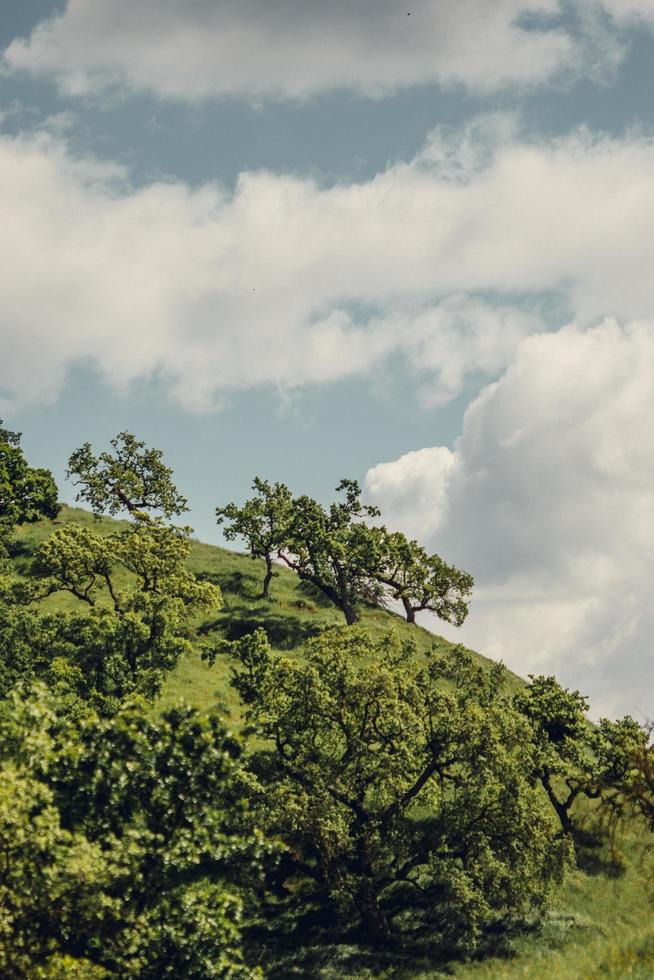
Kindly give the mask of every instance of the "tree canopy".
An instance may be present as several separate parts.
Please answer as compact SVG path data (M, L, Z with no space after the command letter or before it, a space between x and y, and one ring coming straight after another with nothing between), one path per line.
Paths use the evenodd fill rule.
M441 619L457 626L462 625L468 613L468 603L474 582L472 576L447 563L436 554L430 554L414 540L408 540L402 532L385 533L381 564L377 574L378 581L386 588L393 599L401 602L408 622L415 623L416 613L427 610L433 612Z
M569 857L566 842L557 835L532 778L531 726L503 691L503 668L483 670L461 651L418 664L414 643L402 643L392 634L374 642L364 631L333 628L310 641L304 664L273 653L260 631L236 643L233 682L247 708L247 720L263 745L255 763L263 787L258 809L269 832L280 836L287 846L286 885L291 896L309 881L316 895L341 910L347 918L358 917L363 935L373 942L385 942L399 922L409 931L427 929L447 947L474 948L488 930L545 905L552 884L560 879Z
M20 445L21 434L4 428L0 419L0 549L5 546L14 527L22 524L35 522L44 517L55 518L59 511L57 486L50 471L42 468L29 467Z
M579 692L564 689L553 676L530 676L531 683L515 695L514 704L531 722L534 730L534 775L541 783L564 832L574 840L579 836L580 826L575 820L574 805L579 798L598 800L614 812L619 812L625 799L631 795L638 781L637 768L647 749L649 739L647 730L629 716L616 721L603 718L593 725L587 718L589 703Z
M74 452L69 458L67 475L80 489L77 495L78 500L89 504L94 514L99 515L103 513L114 515L124 512L143 518L150 511L160 512L167 519L182 514L188 509L186 499L179 493L172 480L172 470L163 463L162 452L157 449L149 448L131 433L123 431L110 441L113 452L105 451L96 456L88 442Z
M267 598L274 573L274 558L284 547L287 541L293 514L293 504L291 492L286 485L279 483L272 484L256 476L251 487L255 492L255 496L249 499L240 507L233 502L215 510L218 526L228 521L223 532L226 539L231 542L240 536L246 541L250 555L253 559L261 558L265 561L266 571L262 586L261 598Z
M16 693L0 725L0 973L9 980L33 976L137 977L146 980L165 978L252 980L260 974L246 966L241 951L240 925L248 884L256 883L265 855L273 851L256 828L245 800L246 778L240 759L239 743L215 716L203 717L189 707L170 710L155 722L136 704L125 704L113 718L102 720L91 714L74 726L59 714L57 703L45 688L36 686L28 697Z
M368 523L369 519L379 517L379 509L361 503L359 484L352 480L342 480L335 490L343 496L327 509L306 494L294 499L291 520L286 541L278 553L283 562L295 571L302 580L309 582L332 601L342 612L348 624L353 624L359 618L358 607L362 602L376 602L381 594L375 575L382 544L382 531Z
M252 484L256 494L241 506L234 503L216 509L218 525L224 524L226 540L245 539L251 558L263 558L267 566L261 596L268 597L276 557L317 589L339 608L350 625L357 622L362 603L382 604L389 598L402 603L408 622L415 623L416 612L431 610L442 619L458 626L465 620L473 582L472 576L447 563L436 554L430 554L415 541L410 541L400 532L390 532L379 523L380 509L363 503L358 481L343 479L335 490L342 497L327 508L305 494L294 499L287 485L267 482L257 476Z
M183 502L157 450L151 450L124 432L111 442L117 449L116 458L102 453L97 466L87 462L96 459L88 444L70 458L87 461L75 470L89 502L116 515L122 508L133 521L108 533L70 523L56 529L37 550L33 565L35 575L29 588L17 593L4 589L4 615L0 616L0 684L12 685L18 677L30 672L52 681L55 672L59 686L69 686L69 694L92 702L101 713L112 713L126 696L137 693L153 701L181 655L190 650L188 628L193 616L220 608L221 594L217 586L197 579L187 566L190 548L189 529L167 524L161 515L153 520L141 507L177 513ZM80 609L39 615L32 604L57 592L72 595Z

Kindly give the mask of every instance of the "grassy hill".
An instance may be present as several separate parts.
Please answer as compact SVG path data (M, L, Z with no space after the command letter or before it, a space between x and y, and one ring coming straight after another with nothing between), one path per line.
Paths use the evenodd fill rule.
M306 641L326 626L345 623L343 616L317 589L300 581L295 573L280 564L271 586L271 599L259 599L265 567L263 562L234 551L193 541L190 566L195 574L220 586L223 594L223 607L214 618L200 623L200 645L209 645L218 638L236 639L260 627L265 628L272 647L301 658ZM162 705L166 706L181 698L200 708L207 708L218 700L226 702L234 712L237 707L227 684L228 667L221 659L211 668L201 658L201 649L196 649L192 656L181 662L169 680L162 698ZM80 508L63 507L56 522L46 520L33 525L24 525L17 531L18 549L14 562L17 572L27 573L35 549L58 525L70 523L91 527L97 532L108 534L122 523L109 518L95 519L91 513ZM392 628L402 636L415 638L420 653L436 645L445 651L455 645L421 627L408 625L403 618L390 611L371 607L363 610L362 621L371 635L380 635ZM66 593L58 593L45 601L44 606L52 608L75 608L78 600ZM510 674L510 684L517 686L522 683L517 676ZM474 657L486 664L486 659L475 653Z
M591 854L586 868L572 874L560 892L543 929L514 939L501 956L478 962L437 966L418 957L386 953L382 956L351 947L310 948L288 960L279 959L268 964L269 975L280 979L289 977L352 978L392 977L419 980L448 976L469 980L544 980L576 980L580 978L654 978L654 925L651 902L652 884L651 862L643 843L629 838L619 841L612 861L605 855ZM271 587L272 601L257 599L263 576L263 564L230 550L193 542L191 566L195 573L221 586L225 606L212 620L200 624L199 648L179 664L162 694L161 707L183 698L202 709L221 702L237 717L237 705L227 683L228 664L219 659L212 668L201 659L201 648L221 637L234 639L258 627L265 628L273 646L301 659L306 641L326 625L343 622L343 616L315 590L300 582L290 570L280 567ZM453 645L419 627L410 626L392 612L371 608L364 610L362 622L376 636L390 629L415 639L420 653L435 644L445 650ZM15 570L26 573L35 547L53 531L53 522L45 521L19 530ZM98 532L110 533L117 523L106 518L99 522L83 509L65 507L56 523L91 524ZM72 607L77 601L64 593L48 598L50 606ZM523 681L511 674L509 684L519 686Z

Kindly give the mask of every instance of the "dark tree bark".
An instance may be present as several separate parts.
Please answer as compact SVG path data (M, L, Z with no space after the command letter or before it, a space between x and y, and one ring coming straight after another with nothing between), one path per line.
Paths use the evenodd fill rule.
M545 789L551 804L557 815L564 833L574 836L574 825L569 812L572 804L577 794L571 791L566 801L563 802L559 800L551 784L549 775L547 773L542 779L542 784Z
M402 596L402 601L404 608L407 622L412 624L416 624L415 610L408 599Z
M267 570L263 582L262 590L260 598L264 599L268 597L270 584L273 577L273 563L270 553L264 556Z
M368 879L364 879L355 898L357 908L361 917L362 926L366 936L377 945L382 945L388 942L391 930L388 918L380 905L371 883Z

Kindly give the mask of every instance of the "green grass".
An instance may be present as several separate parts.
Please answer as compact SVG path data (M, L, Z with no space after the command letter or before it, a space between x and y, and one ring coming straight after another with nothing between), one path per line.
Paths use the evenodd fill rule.
M169 706L181 698L204 710L219 701L237 713L236 701L227 682L229 665L220 657L212 668L201 657L201 650L221 638L235 639L259 627L265 628L273 648L301 658L308 640L326 626L345 623L342 614L317 590L300 581L292 571L280 565L271 584L271 599L259 599L265 569L264 562L235 551L192 541L190 566L195 573L220 586L223 594L223 607L211 618L199 624L200 636L194 652L179 664L169 679L161 698L161 707ZM23 525L17 532L18 552L13 562L19 574L27 574L35 550L58 526L69 523L89 527L101 534L108 534L124 523L107 518L95 519L91 513L80 508L63 507L57 521L43 521L33 525ZM380 637L392 629L401 636L414 639L420 655L435 645L443 651L456 646L418 626L411 626L393 612L375 608L363 608L361 620L372 637ZM72 609L79 606L78 600L66 593L57 593L43 602L46 608ZM516 675L508 673L509 685L517 687L522 683ZM485 657L472 653L480 662L489 663Z
M373 980L444 980L542 980L652 980L654 976L654 931L650 873L641 866L642 850L633 840L627 844L629 852L622 874L616 877L607 874L591 875L579 870L571 874L558 893L554 907L540 927L506 942L500 951L470 962L457 962L433 955L426 949L380 951L352 945L318 944L269 957L266 962L270 980L289 980L300 977L309 980Z
M296 977L330 979L383 977L396 980L429 980L448 976L460 980L617 980L654 977L654 919L652 915L651 886L654 875L642 844L633 838L622 841L622 867L619 875L598 863L591 873L580 870L571 875L557 895L554 908L540 929L509 941L500 953L477 962L436 964L427 952L377 952L356 947L328 945L296 951L286 960L281 953L266 964L274 980ZM159 709L183 699L203 709L221 702L238 721L238 704L228 684L228 664L220 657L212 668L201 657L201 649L224 637L233 639L260 626L266 630L273 647L301 659L307 641L325 626L344 623L342 615L314 590L303 585L291 571L280 566L271 586L272 601L258 599L264 572L263 563L233 551L192 542L191 569L222 587L224 602L222 610L200 625L200 640L191 654L177 665L160 699ZM435 644L443 651L453 645L385 610L366 608L361 621L373 636L381 636L390 629L416 641L420 655ZM53 521L20 528L15 566L19 573L27 573L34 549L54 530ZM89 526L102 533L111 533L117 523L108 519L97 521L86 511L65 506L57 523L72 522ZM74 608L76 599L61 593L46 600L51 608ZM517 688L523 681L509 674L509 685Z

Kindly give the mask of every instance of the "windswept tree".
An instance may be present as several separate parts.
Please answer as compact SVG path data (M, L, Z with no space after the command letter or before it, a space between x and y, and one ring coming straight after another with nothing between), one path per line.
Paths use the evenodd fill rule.
M229 542L241 537L245 541L252 559L263 559L266 566L266 572L263 580L261 598L267 598L274 573L274 559L279 551L286 547L293 510L291 492L286 485L279 483L274 484L255 476L252 487L256 495L249 499L240 507L234 503L230 503L223 507L216 508L217 525L225 524L223 534Z
M44 517L55 518L59 511L57 486L49 470L29 466L20 445L21 435L5 428L0 419L0 549L6 544L12 531L16 526L37 521Z
M345 498L325 508L317 501L305 495L293 500L292 515L285 544L278 551L279 557L305 581L310 582L340 609L349 626L358 621L360 604L366 601L376 603L381 595L381 587L377 579L383 545L383 530L369 524L370 519L379 517L380 511L375 507L362 504L360 487L356 481L343 479L335 490Z
M235 643L232 682L246 707L247 719L258 740L253 762L262 784L258 805L265 828L289 848L279 872L289 902L296 895L339 913L347 923L359 923L365 940L383 944L394 931L425 931L449 950L475 948L488 930L501 928L543 908L568 859L569 844L557 835L539 788L533 783L532 727L503 690L504 669L479 667L462 651L418 662L414 643L401 643L393 633L375 642L361 629L331 628L310 641L304 663L273 654L262 630Z
M624 819L642 821L648 830L654 834L654 723L648 722L641 731L644 735L635 747L631 738L628 743L630 751L623 753L620 760L622 764L614 769L616 791L608 801L614 820L619 822ZM610 755L615 754L611 751L613 745L609 746Z
M382 559L377 577L392 598L402 603L408 623L415 623L416 613L427 610L436 614L439 618L456 626L462 625L468 613L468 604L474 582L472 576L447 563L438 554L430 554L414 540L409 540L400 531L385 535Z

